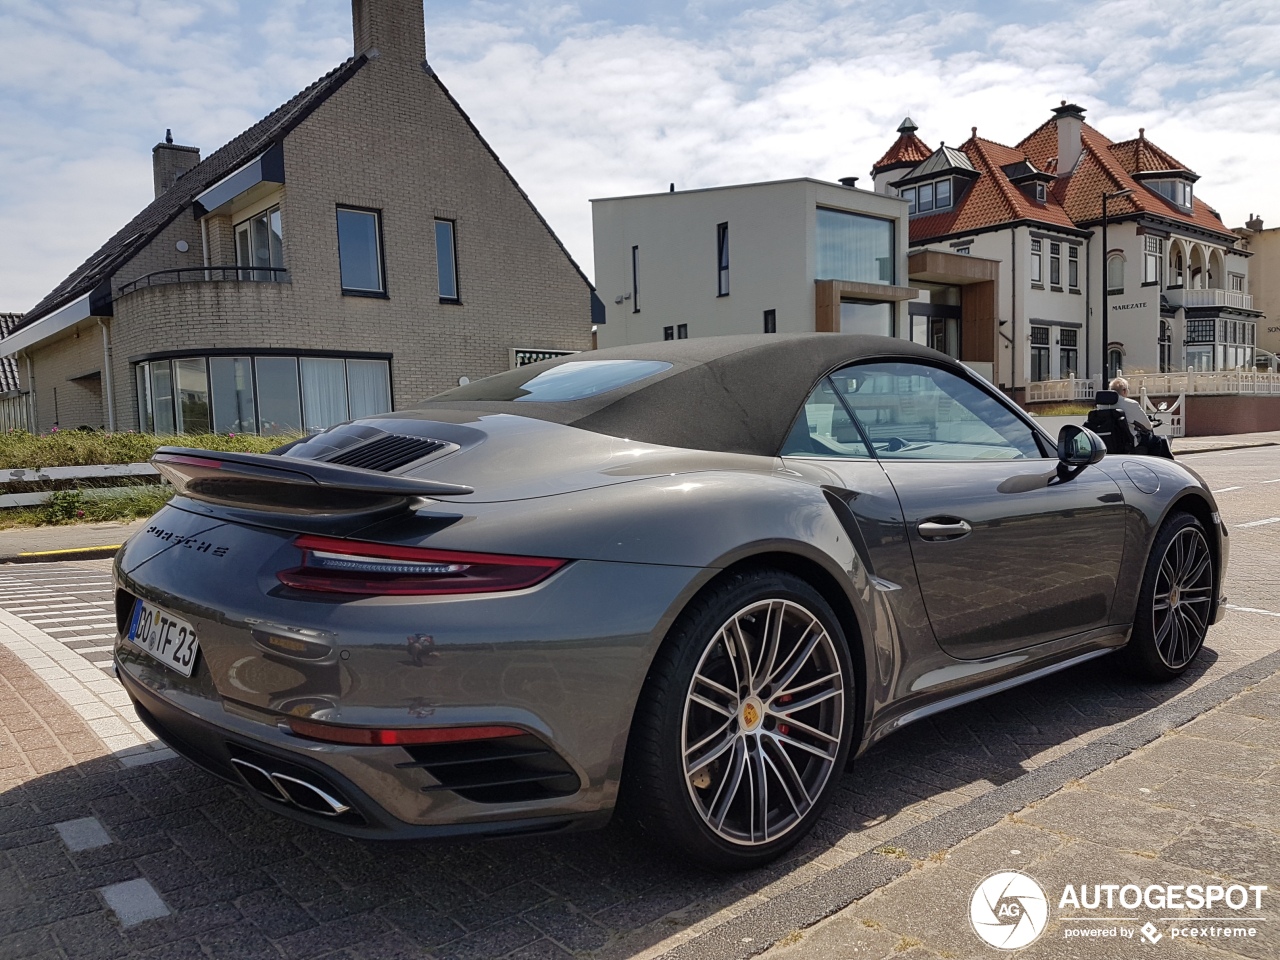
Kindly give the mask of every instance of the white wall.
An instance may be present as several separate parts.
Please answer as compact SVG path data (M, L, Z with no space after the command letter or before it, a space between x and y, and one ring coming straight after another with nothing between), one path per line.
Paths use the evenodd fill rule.
M763 311L776 310L777 332L813 332L815 311L814 268L815 209L819 204L898 220L897 283L906 285L905 203L898 199L813 180L796 180L597 200L592 201L596 286L606 309L606 323L596 331L600 348L663 339L663 327L687 324L690 337L763 332ZM717 296L717 224L729 223L729 295ZM615 300L632 293L632 246L639 246L638 280L640 311L636 313L634 299Z

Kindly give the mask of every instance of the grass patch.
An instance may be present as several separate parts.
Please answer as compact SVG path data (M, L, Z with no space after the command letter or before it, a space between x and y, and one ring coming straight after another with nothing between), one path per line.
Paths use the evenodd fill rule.
M41 505L0 510L0 529L23 527L116 521L128 521L150 516L162 508L175 493L169 484L135 484L132 489L98 497L88 496L82 490L67 490L54 492L45 503Z
M1029 412L1034 416L1056 417L1061 416L1078 416L1084 419L1094 409L1094 405L1084 402L1062 402L1064 403L1036 404Z
M62 431L46 434L33 434L22 431L0 432L0 469L56 467L146 462L160 446L181 446L231 452L266 453L292 440L294 436L261 437L249 434L234 435L212 434L169 436L141 433L110 433L94 431Z
M893 846L886 845L879 847L874 851L878 854L897 859L908 859L908 855L907 851L901 848Z

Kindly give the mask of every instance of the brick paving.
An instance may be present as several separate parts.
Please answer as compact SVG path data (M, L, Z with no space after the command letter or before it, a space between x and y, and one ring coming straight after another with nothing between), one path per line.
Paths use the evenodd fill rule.
M820 827L784 862L743 876L711 876L675 865L615 828L596 833L531 840L384 845L341 838L279 818L178 758L131 767L0 640L0 872L0 957L164 957L378 958L398 956L452 958L657 957L683 948L696 957L699 938L764 905L803 897L871 859L889 865L878 885L909 866L877 851L913 828L927 827L1073 755L1150 712L1188 697L1280 648L1280 616L1241 612L1214 628L1202 660L1177 684L1151 687L1130 682L1106 658L922 722L885 741L854 765ZM1261 757L1274 746L1246 739L1251 713L1218 728L1241 733L1228 742L1163 758L1188 769L1161 784L1160 812L1144 818L1135 802L1098 788L1093 807L1114 831L1147 831L1145 853L1199 858L1194 838L1220 821L1257 829L1239 810L1258 810L1279 778L1273 766L1257 766L1254 779L1218 789L1209 813L1184 809L1211 796L1204 751ZM1233 530L1233 566L1228 591L1237 607L1276 612L1280 525ZM1280 476L1280 457L1242 450L1241 458L1194 464L1209 478L1245 483L1245 493L1223 495L1222 510L1232 522L1245 523L1269 509L1261 483ZM169 913L126 927L106 899L106 889L143 880ZM63 840L69 822L95 819L112 842L73 852ZM1050 797L1014 827L1054 836L1072 825L1035 819L1068 814ZM1106 849L1127 850L1125 835L1094 833L1088 842L1109 839ZM43 565L54 578L87 563ZM1246 834L1265 867L1271 848ZM907 916L913 901L905 897L890 909ZM921 951L900 939L891 946ZM972 943L954 956L973 955Z

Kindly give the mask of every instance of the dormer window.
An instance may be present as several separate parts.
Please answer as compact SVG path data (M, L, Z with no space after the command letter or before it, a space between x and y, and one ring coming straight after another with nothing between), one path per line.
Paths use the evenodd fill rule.
M1193 205L1193 188L1191 183L1180 179L1170 179L1166 180L1148 180L1145 185L1167 200L1189 211Z
M1034 186L1034 193L1036 201L1042 203L1046 201L1046 187L1044 183L1037 182Z
M908 202L909 215L913 215L951 209L952 205L952 188L951 177L906 188L901 191L901 197Z

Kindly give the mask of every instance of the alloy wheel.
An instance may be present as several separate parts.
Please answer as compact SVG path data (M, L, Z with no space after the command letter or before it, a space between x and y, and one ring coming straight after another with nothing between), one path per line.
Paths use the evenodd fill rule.
M1152 633L1158 655L1169 669L1180 669L1192 659L1200 647L1208 627L1213 588L1213 567L1208 546L1203 535L1197 527L1189 526L1178 532L1166 550L1158 571L1152 601Z
M789 600L767 599L750 604L733 615L714 633L696 668L685 699L681 747L686 784L695 807L707 828L733 844L753 846L775 841L800 824L822 794L833 771L845 732L845 678L833 639L817 616L800 604Z

